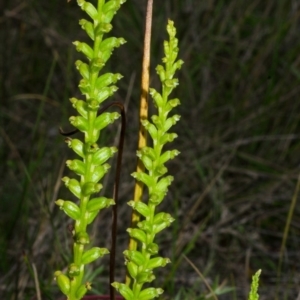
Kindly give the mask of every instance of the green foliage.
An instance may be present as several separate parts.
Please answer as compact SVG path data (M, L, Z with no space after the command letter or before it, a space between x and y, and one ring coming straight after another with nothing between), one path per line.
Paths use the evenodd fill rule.
M137 154L145 166L146 172L134 172L132 176L147 186L149 194L149 200L147 204L142 202L129 201L128 205L138 212L143 218L137 225L138 228L130 228L127 230L130 236L138 241L141 244L139 250L128 250L124 251L125 260L128 272L132 279L132 286L128 286L124 284L116 282L112 284L122 295L127 300L144 300L156 298L164 292L161 288L155 288L151 287L143 289L143 284L152 282L155 278L153 271L155 268L164 266L171 261L167 258L157 256L159 248L154 241L156 234L170 225L174 220L169 214L164 212L156 213L156 208L164 198L173 179L173 176L166 176L167 170L165 163L179 154L179 151L175 150L163 151L163 147L169 142L173 141L178 135L167 131L180 119L179 115L168 116L172 109L181 103L178 99L169 99L169 95L178 84L178 80L174 77L176 70L180 68L182 64L182 60L176 60L178 53L178 41L176 38L176 30L172 21L168 21L167 30L169 37L169 41L164 41L164 47L165 57L163 58L164 66L159 65L156 69L162 83L162 94L153 89L149 90L159 114L151 116L152 121L144 120L142 123L148 132L153 143L152 147L148 146L141 149Z
M253 275L252 280L251 287L249 295L248 300L259 300L258 288L259 286L259 277L261 273L261 270L259 270Z
M73 251L73 262L69 265L67 274L63 274L60 270L55 272L55 277L61 291L71 300L81 299L91 287L91 282L83 282L84 266L108 253L108 249L95 247L86 250L85 246L91 242L86 228L95 218L101 209L114 205L114 200L103 197L97 197L93 198L93 194L97 193L103 188L99 182L111 167L105 162L117 151L115 147L100 147L97 143L102 130L119 117L118 113L104 113L98 116L98 109L103 102L117 90L115 83L123 77L119 74L108 73L99 75L115 48L125 43L125 39L113 37L104 38L104 34L108 33L112 28L111 21L113 16L124 1L122 0L98 1L97 8L91 3L82 0L78 0L78 4L90 17L93 21L81 20L80 24L93 42L92 47L84 42L74 41L75 48L87 58L87 62L76 60L76 67L83 78L79 81L79 88L86 101L74 98L69 99L79 115L70 117L70 123L84 134L84 142L77 139L67 139L67 144L81 159L67 160L66 164L70 170L80 177L80 180L67 177L61 178L66 186L75 197L79 199L79 205L72 201L59 199L56 203L67 215L75 221L73 233L74 240Z

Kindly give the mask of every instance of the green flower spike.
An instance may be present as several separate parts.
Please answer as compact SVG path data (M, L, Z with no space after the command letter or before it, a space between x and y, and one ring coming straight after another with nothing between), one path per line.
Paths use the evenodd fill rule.
M163 176L168 172L165 163L177 156L180 152L176 150L163 151L164 145L178 136L174 133L168 133L169 129L180 119L179 115L168 116L171 110L181 103L178 99L168 99L171 92L178 85L178 81L174 76L176 70L180 68L183 62L182 60L176 60L178 53L178 41L175 36L176 30L172 21L168 21L167 30L169 37L169 41L164 41L164 47L165 57L163 58L164 66L159 65L156 69L162 83L162 94L154 89L150 89L150 93L158 110L158 114L151 117L152 122L144 119L143 124L152 139L153 147L143 147L137 154L145 166L146 172L134 172L132 176L146 185L149 192L149 200L147 204L142 202L129 201L128 204L144 218L137 225L138 228L130 228L127 230L130 236L139 241L139 250L128 250L124 251L125 261L132 282L131 286L122 283L114 282L113 285L121 294L127 300L146 300L155 298L160 296L164 291L160 288L143 288L143 284L152 282L155 278L153 273L153 269L165 266L171 260L159 256L151 257L158 254L158 245L153 242L156 234L171 224L174 220L169 214L161 212L156 214L156 208L164 198L173 179L173 176Z
M84 141L68 138L66 140L67 144L80 158L67 161L65 165L77 175L79 179L64 177L62 180L74 196L79 199L78 204L68 200L59 199L55 202L67 215L75 221L73 233L74 242L73 247L73 260L68 267L67 275L57 270L54 275L58 285L63 294L67 296L67 300L80 300L91 287L91 283L83 282L84 266L108 253L108 249L95 247L84 249L91 242L87 230L87 225L93 221L101 209L114 205L114 200L103 197L92 197L101 190L102 186L99 182L107 172L110 166L106 162L118 150L114 147L101 147L97 144L101 131L119 117L119 113L103 113L98 115L99 106L117 90L115 83L123 77L119 74L99 74L110 57L114 49L125 43L125 39L113 37L104 38L104 34L108 33L112 28L111 21L124 0L98 0L97 8L92 3L82 0L77 0L78 4L91 20L82 19L79 23L92 41L90 45L84 42L77 41L73 43L78 51L82 53L86 58L85 62L80 60L75 63L77 69L82 77L79 83L79 88L86 100L82 100L74 98L69 99L79 115L70 117L70 123L78 130L84 134Z

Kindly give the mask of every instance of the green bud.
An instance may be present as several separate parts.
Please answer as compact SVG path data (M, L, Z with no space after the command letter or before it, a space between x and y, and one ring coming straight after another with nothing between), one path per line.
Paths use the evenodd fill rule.
M153 226L148 220L144 220L142 221L141 221L137 223L137 227L147 233L152 233L153 231Z
M66 163L67 167L71 170L73 171L78 175L84 175L85 173L85 166L84 162L83 162L79 160L75 159L73 160L67 160Z
M82 264L88 264L94 261L100 257L104 256L104 255L109 253L108 249L104 248L93 247L85 252L84 253L81 260Z
M149 187L154 187L156 183L155 179L147 174L143 172L135 172L131 174L133 177L139 181L140 181L144 183Z
M102 35L105 33L107 33L111 31L113 27L113 26L109 23L102 22L98 24L95 29L95 32L97 36Z
M174 139L178 137L179 136L175 133L167 133L165 134L161 137L159 142L161 142L159 143L163 145L166 144L168 142L172 142Z
M165 195L166 194L160 193L155 192L157 191L152 191L150 195L149 201L156 206L160 204L163 199Z
M178 106L179 104L180 106L180 100L177 98L173 98L175 99L172 99L168 101L166 106L165 108L168 112L172 109Z
M142 161L144 165L147 170L152 171L153 169L153 159L152 159L147 155L143 155L143 152L141 151L137 151L137 155Z
M89 81L88 81L85 79L81 79L78 86L80 90L83 94L89 94L90 92L90 85Z
M149 147L144 147L138 152L142 154L140 155L145 155L149 157L150 159L154 161L156 158L156 154L153 148Z
M166 79L164 82L164 83L166 87L174 89L175 88L179 85L178 80L177 78L172 78L174 79Z
M109 1L105 3L102 8L102 12L105 14L111 11L113 11L114 14L118 9L120 6L119 2L117 1Z
M76 290L76 295L78 299L82 299L87 292L88 290L86 287L86 285L80 285L77 291Z
M67 139L66 141L69 147L77 154L81 157L83 158L85 157L83 151L83 144L80 140L76 139Z
M155 278L155 276L151 273L153 272L149 270L147 271L138 273L137 277L136 275L136 280L139 284L143 284L147 282L152 282ZM137 298L140 299L140 298L141 297Z
M142 243L146 243L147 238L145 233L141 230L136 228L128 228L127 231L131 237L132 237L142 242Z
M173 116L167 119L164 124L163 128L164 132L166 132L174 125L180 120L180 116L178 115L173 115Z
M168 226L175 220L170 214L162 212L159 213L154 216L153 224L158 225L162 223L168 223Z
M87 222L87 224L91 224L97 216L99 212L99 210L95 210L87 214L86 218Z
M80 273L80 267L74 263L73 263L69 265L68 270L68 274L70 278L72 278L79 275Z
M102 165L96 166L93 168L91 180L94 182L99 182L100 179L105 175L110 168L110 165L108 164L104 164Z
M82 29L86 31L86 32L93 41L95 36L94 30L94 27L92 23L84 19L81 19L79 22L80 25Z
M106 39L102 41L99 48L102 53L106 52L107 51L111 52L114 49L112 48L116 48L126 43L125 39L121 38L111 37L110 38L106 38Z
M90 3L85 1L78 1L78 5L82 7L80 8L85 11L93 20L97 20L98 18L98 12L96 8Z
M120 114L118 113L104 113L97 117L97 118L95 122L95 128L98 130L100 130L104 128L109 124L113 122L115 120L119 118Z
M98 183L92 182L86 182L83 187L82 190L82 194L86 196L90 196L92 194L97 193L101 190L102 186L103 185Z
M74 203L70 201L65 201L61 199L58 199L58 200L54 202L71 218L75 220L79 220L81 215L80 208Z
M70 123L75 127L81 131L84 132L88 130L88 124L87 119L83 118L85 117L79 116L71 116L69 119Z
M164 291L160 288L147 288L140 292L139 296L138 297L139 300L149 300L160 296Z
M104 148L100 148L93 154L92 163L92 164L97 165L101 165L106 162L109 158L113 156L113 154L117 152L117 148L115 147L102 147Z
M175 221L174 220L174 219L170 222L164 222L157 225L153 226L153 233L156 234L165 229L165 228L170 226L171 222Z
M125 257L126 260L131 261L137 265L138 266L143 266L146 261L146 257L140 252L136 250L125 250L123 253Z
M165 193L167 189L167 188L171 183L173 180L173 176L167 176L163 178L157 183L156 187L155 185L155 190L160 192Z
M76 41L72 43L76 46L76 50L79 52L82 52L90 61L93 58L94 54L94 52L92 48L87 44L83 42Z
M91 109L95 111L97 111L99 109L99 105L98 101L92 98L90 99L88 99L87 102L87 106Z
M70 279L60 271L56 271L54 274L56 280L59 287L63 294L68 295L68 294L70 290Z
M172 20L168 20L167 29L167 31L170 37L170 39L174 38L176 35L176 28L174 26L174 22Z
M151 212L148 206L144 203L140 201L138 202L132 200L127 203L130 206L135 210L139 212L142 216L146 217L150 217L151 213Z
M83 78L87 80L89 79L90 72L89 71L89 66L85 63L79 60L78 59L75 63L77 69L80 73Z
M98 197L100 198L95 198L90 200L87 205L87 211L89 212L98 211L104 208L106 208L110 206L115 204L114 200L113 199L109 199L105 197Z
M157 131L156 127L151 123L147 120L142 120L141 122L143 126L144 126L151 136L154 141L158 140L157 139L158 134Z
M87 105L85 101L79 100L73 97L73 98L70 99L71 102L73 107L77 110L80 115L86 119L87 119L88 113L87 109Z
M122 283L115 282L111 285L127 300L131 300L135 299L132 291L127 285Z
M118 89L115 85L109 87L103 88L100 90L98 90L97 99L98 102L101 103L106 100L106 99L114 94Z
M105 63L101 58L97 58L97 57L92 59L90 65L90 69L92 73L97 73L102 69L105 64Z
M155 175L160 177L161 176L165 174L166 172L167 174L168 169L163 165L158 165L155 169Z
M81 187L79 183L76 179L71 179L68 177L63 177L62 180L65 184L68 189L78 198L80 198L81 191Z
M163 164L170 160L171 159L172 159L181 153L177 150L169 150L167 151L166 151L162 154L158 160L159 164Z
M89 244L90 243L90 239L88 234L85 232L78 232L75 236L74 238L76 243L83 245Z
M96 85L97 89L101 90L104 87L106 87L112 84L113 83L115 83L123 77L121 74L106 73L106 74L100 76L96 81Z
M165 81L166 77L166 73L164 67L162 65L158 65L156 68L156 71L160 78L160 81L163 82Z
M136 277L138 273L138 266L132 262L128 262L127 264L127 268L129 273L132 278L136 278Z
M164 267L166 264L171 262L169 258L157 257L150 259L147 265L147 269L151 269L151 270L158 267Z
M149 254L154 255L158 253L159 249L158 245L155 243L151 243L147 245L147 250Z
M162 107L164 102L164 101L160 93L157 92L154 88L150 88L150 94L152 97L157 107Z
M177 60L179 61L176 61L173 65L171 69L171 73L175 74L176 70L179 69L180 69L184 62L181 60Z

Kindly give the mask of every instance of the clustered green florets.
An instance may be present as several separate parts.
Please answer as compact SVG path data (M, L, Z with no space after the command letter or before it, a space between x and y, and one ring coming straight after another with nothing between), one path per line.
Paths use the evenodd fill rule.
M137 224L137 228L130 228L127 230L130 236L140 242L140 250L128 250L124 251L125 260L129 274L134 281L131 287L121 283L116 282L113 284L126 300L142 300L153 299L163 293L162 288L150 288L143 289L143 284L152 282L155 278L153 273L153 269L164 266L171 261L167 258L157 256L159 249L158 245L154 241L155 235L168 226L174 221L170 214L162 212L155 214L156 208L164 198L173 179L170 175L166 176L167 170L165 163L179 154L179 151L175 150L162 151L165 144L172 141L177 137L177 133L168 133L169 129L180 119L179 115L168 116L172 109L180 104L179 99L168 99L171 92L178 84L177 78L173 78L176 70L180 68L183 62L180 60L176 61L178 53L178 41L175 36L176 30L172 21L168 21L167 30L170 40L164 42L164 48L165 56L163 59L165 66L159 65L156 69L162 83L162 92L161 94L154 89L149 90L154 100L154 102L159 114L151 116L151 121L145 120L142 123L151 137L153 143L152 147L145 147L138 151L137 155L144 164L146 171L133 173L132 176L146 185L149 192L149 200L147 204L142 202L129 201L128 205L138 212L144 219Z
M59 271L55 271L55 277L62 292L71 300L80 300L91 287L90 282L82 283L84 270L84 265L88 264L107 253L108 249L95 247L85 250L85 246L90 243L87 227L95 218L101 209L114 204L114 200L103 197L92 197L92 195L99 192L103 187L99 182L111 167L106 162L118 150L114 147L99 147L97 142L103 129L119 117L119 113L103 113L98 116L98 110L101 104L117 90L115 83L123 77L119 74L108 73L100 75L101 71L115 48L125 43L123 38L110 37L105 39L102 37L112 29L110 22L124 0L99 0L96 8L93 4L83 0L78 0L78 4L89 16L93 20L81 20L79 23L93 42L92 48L87 43L76 41L72 44L87 58L87 62L76 61L76 67L82 77L79 83L79 88L86 100L71 98L70 102L80 115L70 117L70 123L84 134L84 143L78 139L67 138L67 144L81 159L67 160L67 167L79 176L80 180L66 177L62 179L66 186L79 200L78 205L72 201L59 199L55 202L67 215L75 221L73 233L74 242L73 249L73 262L69 265L67 275Z

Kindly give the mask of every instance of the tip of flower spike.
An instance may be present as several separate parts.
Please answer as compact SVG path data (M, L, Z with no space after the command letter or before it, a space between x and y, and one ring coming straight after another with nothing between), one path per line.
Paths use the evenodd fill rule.
M82 0L77 0L78 7L79 5L81 7L84 3L86 1Z
M167 29L167 31L171 38L174 37L175 37L176 33L176 28L174 26L174 22L172 20L168 20Z

